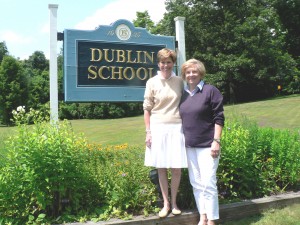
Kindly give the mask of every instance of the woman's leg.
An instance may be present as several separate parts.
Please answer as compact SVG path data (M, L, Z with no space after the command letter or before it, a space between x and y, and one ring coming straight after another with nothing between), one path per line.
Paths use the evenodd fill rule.
M206 214L206 212L203 199L203 194L204 186L203 186L199 162L199 153L196 148L187 148L188 169L188 170L190 182L193 188L193 192L196 204L200 215Z
M203 199L205 206L205 211L208 221L207 225L215 225L214 219L215 220L219 219L219 209L218 198L217 181L216 174L219 162L219 156L218 158L214 158L210 156L211 150L206 148L201 150L202 153L199 162L201 173L202 181L204 186L203 193Z
M193 187L194 196L200 216L200 220L199 224L203 225L206 224L214 225L214 220L218 219L219 217L218 196L216 182L216 171L218 166L219 158L213 159L210 154L210 148L187 148L188 166L190 182ZM206 222L208 218L208 224Z
M170 207L168 196L168 182L167 169L165 168L158 168L159 181L162 194L164 205L163 210L165 210L169 211Z
M207 225L207 215L205 214L201 214L200 216L200 220L198 224L199 225Z
M198 224L199 225L207 225L207 219L206 212L203 199L203 194L204 186L203 186L199 162L199 156L200 152L195 148L187 148L188 167L189 179L191 184L193 188L193 192L195 200L200 216L200 220Z
M215 225L215 224L214 220L208 220L208 221L207 225Z
M171 181L171 201L172 209L178 209L177 204L177 195L180 183L181 177L181 168L172 168L171 171L172 176ZM180 213L182 212L177 212Z

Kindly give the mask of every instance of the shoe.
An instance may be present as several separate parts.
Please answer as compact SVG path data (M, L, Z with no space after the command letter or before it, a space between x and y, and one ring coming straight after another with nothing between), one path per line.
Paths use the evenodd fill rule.
M160 214L158 214L160 218L162 218L166 217L169 213L169 209L167 209L163 208L159 213Z
M181 210L174 208L172 210L172 214L175 215L180 215L182 213Z

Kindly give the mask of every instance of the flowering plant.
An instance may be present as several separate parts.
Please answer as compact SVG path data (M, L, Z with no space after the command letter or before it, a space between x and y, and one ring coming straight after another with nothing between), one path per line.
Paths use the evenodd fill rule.
M45 111L41 111L35 110L32 108L29 109L29 112L26 112L25 106L18 106L17 109L12 111L13 118L10 120L17 125L25 124L29 124L33 123L37 124L43 122L48 122L50 118L49 112L47 110Z

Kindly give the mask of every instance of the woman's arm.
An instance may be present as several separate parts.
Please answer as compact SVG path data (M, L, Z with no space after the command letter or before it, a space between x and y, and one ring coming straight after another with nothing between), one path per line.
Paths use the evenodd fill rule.
M146 137L145 142L147 147L150 148L151 148L151 142L152 140L150 126L150 118L151 112L147 110L144 110L144 120L146 132Z
M222 131L223 127L221 125L217 124L215 124L214 137L211 147L211 156L215 158L217 158L219 156L220 152L221 143L220 145Z

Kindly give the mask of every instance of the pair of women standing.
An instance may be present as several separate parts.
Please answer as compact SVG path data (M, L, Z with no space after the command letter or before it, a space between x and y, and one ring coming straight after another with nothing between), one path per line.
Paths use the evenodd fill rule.
M216 171L218 166L220 151L220 139L224 120L222 98L221 93L213 86L204 83L202 79L205 74L205 67L200 61L193 59L189 60L182 65L182 78L188 83L185 88L181 78L176 76L173 72L173 68L176 61L176 53L169 49L161 49L157 55L159 71L157 75L147 81L143 104L144 112L144 118L146 129L146 144L145 165L158 168L159 181L162 193L164 205L159 214L160 217L166 217L170 211L175 215L181 214L181 210L177 206L176 199L181 177L181 168L189 167L189 176L196 202L200 215L200 220L199 225L213 225L215 220L219 218L218 197L216 182ZM169 200L167 169L171 169L171 203Z

